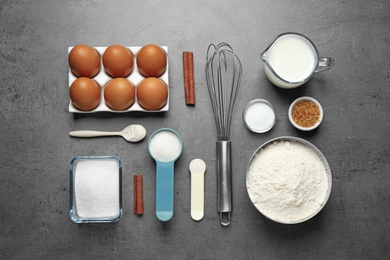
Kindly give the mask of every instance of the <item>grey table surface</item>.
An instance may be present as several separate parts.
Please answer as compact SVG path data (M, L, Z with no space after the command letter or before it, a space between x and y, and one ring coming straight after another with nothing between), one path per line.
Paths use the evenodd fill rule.
M298 1L264 0L254 1L4 1L0 2L0 170L0 259L385 259L390 257L390 163L390 139L388 135L390 102L390 4L389 0ZM67 47L81 43L97 46L121 45L138 47L148 43L169 46L170 109L167 113L85 114L69 114ZM302 224L282 225L268 220L255 209L247 195L245 181L247 164L253 152L263 143L273 138L286 135L304 138L318 147L329 161L333 176L333 189L327 205L316 217ZM231 226L220 226L216 203L216 156L215 152L216 130L204 74L205 58L208 44L228 41L243 63L243 76L233 116L231 139L233 147L233 211ZM123 218L113 224L75 224L69 218L69 166L72 158L80 155L118 155L123 161ZM169 127L178 131L184 140L184 152L175 165L175 210L173 219L163 225L155 216L155 164L147 152L147 140L131 145L120 137L87 139L69 138L69 131L85 129L115 131L134 123L145 125L149 135L158 128ZM321 56L335 57L336 65L332 70L317 74L305 85L293 90L283 90L272 85L265 76L259 56L275 36L286 31L299 32L309 37L316 45ZM305 94L320 100L326 117L318 130L310 133L298 132L288 121L287 110L292 100ZM272 130L264 134L253 134L245 128L242 115L245 105L254 98L264 98L273 104L277 113L277 122ZM203 158L207 165L205 181L205 218L195 223L190 216L190 176L188 165L193 158ZM195 66L196 104L193 108L184 104L182 51L193 51ZM143 174L144 180L145 214L140 217L133 214L133 177L135 173Z

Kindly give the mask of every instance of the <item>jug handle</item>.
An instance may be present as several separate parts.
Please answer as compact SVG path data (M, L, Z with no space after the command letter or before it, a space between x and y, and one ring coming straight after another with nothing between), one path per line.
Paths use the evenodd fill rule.
M335 63L333 58L325 57L320 57L319 60L318 65L315 71L316 72L321 72L333 68Z

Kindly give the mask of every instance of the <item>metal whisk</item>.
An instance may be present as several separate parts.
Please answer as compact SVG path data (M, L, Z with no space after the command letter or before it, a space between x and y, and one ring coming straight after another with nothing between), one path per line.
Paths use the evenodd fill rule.
M217 167L218 211L220 215L220 221L223 226L227 226L231 223L232 201L232 169L231 148L230 133L233 110L237 92L239 88L242 74L242 66L240 60L234 53L230 45L226 43L221 43L216 46L213 44L209 45L207 52L205 71L206 73L206 80L211 102L217 128L217 141L216 145L217 155Z

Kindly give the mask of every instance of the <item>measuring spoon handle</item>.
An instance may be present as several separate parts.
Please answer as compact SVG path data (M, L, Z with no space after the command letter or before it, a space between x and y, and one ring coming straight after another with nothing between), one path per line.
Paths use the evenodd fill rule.
M192 219L196 221L199 221L203 218L204 214L204 172L199 172L195 173L191 173L191 215Z
M172 218L173 214L174 202L174 162L164 162L156 161L156 215L159 220L164 222L168 221Z

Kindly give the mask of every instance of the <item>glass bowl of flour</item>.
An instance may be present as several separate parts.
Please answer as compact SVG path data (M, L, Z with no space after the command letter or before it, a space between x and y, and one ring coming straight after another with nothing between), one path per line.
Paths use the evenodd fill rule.
M286 224L297 224L308 220L315 216L326 204L330 195L332 184L332 179L330 167L325 157L318 148L309 142L300 138L285 136L270 140L259 147L252 156L248 164L246 180L247 192L253 204L265 217L279 223Z

